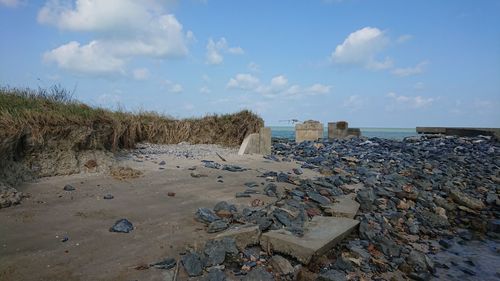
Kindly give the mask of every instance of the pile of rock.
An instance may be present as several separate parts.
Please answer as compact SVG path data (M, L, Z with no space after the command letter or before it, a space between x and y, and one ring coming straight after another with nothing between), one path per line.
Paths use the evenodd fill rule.
M220 232L219 237L233 237L241 255L250 245L259 244L266 255L258 255L264 269L272 273L270 278L257 280L273 280L272 278L296 278L300 280L356 280L368 278L427 280L437 276L440 268L457 268L465 275L479 275L476 264L464 261L465 265L443 262L442 257L455 243L465 244L470 240L478 238L494 241L499 238L500 190L500 148L498 143L488 137L467 138L449 137L411 137L402 141L371 138L349 139L314 142L274 142L272 155L265 158L275 161L288 161L292 159L301 162L301 169L314 169L324 176L314 179L301 179L299 170L288 173L268 171L261 175L268 183L251 187L263 186L262 193L277 198L273 203L265 206L252 206L237 210L236 206L221 202L212 209L199 209L196 213L197 218L207 224L208 232ZM270 262L272 252L280 252L291 258L288 263L298 265L285 277L281 277L279 267ZM345 226L343 232L336 238L318 235L326 228L328 234L335 232L326 219L342 219L355 221L350 225ZM331 252L328 251L354 227L359 231L346 239ZM280 194L273 182L286 182L292 185ZM251 274L254 270L240 261L237 266L241 272ZM328 242L323 245L310 246L307 241L323 239ZM341 225L336 220L334 225Z

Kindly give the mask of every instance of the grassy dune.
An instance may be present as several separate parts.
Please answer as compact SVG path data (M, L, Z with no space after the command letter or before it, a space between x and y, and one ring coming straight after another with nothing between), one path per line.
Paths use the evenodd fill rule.
M104 149L113 150L119 148L132 148L138 142L164 143L169 144L185 141L192 143L210 143L228 146L238 146L246 135L258 131L259 127L263 126L263 120L252 112L245 110L234 114L216 115L210 115L200 118L194 118L178 120L150 112L134 113L110 110L92 107L73 99L67 90L57 86L47 89L38 89L0 88L0 154L5 155L21 150L36 147L40 149L49 144L57 145L58 141L73 142L76 149Z

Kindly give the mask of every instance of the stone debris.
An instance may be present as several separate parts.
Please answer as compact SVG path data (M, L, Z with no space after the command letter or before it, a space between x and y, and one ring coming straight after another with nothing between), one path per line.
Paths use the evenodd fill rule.
M73 186L69 184L68 184L64 186L63 190L66 191L73 191L77 189Z
M154 267L155 268L168 270L173 268L176 266L177 262L174 258L166 258L166 259L156 263L150 264L150 267Z
M134 229L133 225L129 220L125 219L121 219L117 221L116 220L115 224L111 227L109 231L111 232L128 233Z
M5 185L0 182L0 209L2 208L6 208L15 205L20 204L21 200L25 197L23 193L16 190L16 189L9 186Z

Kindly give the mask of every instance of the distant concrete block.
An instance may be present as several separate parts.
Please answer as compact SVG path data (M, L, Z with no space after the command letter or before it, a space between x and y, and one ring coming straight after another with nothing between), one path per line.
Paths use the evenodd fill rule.
M337 122L329 122L328 125L328 138L331 139L341 139L347 137L348 133L348 123L344 121L341 121Z
M361 135L361 130L358 128L348 128L347 131L347 135L349 136L360 137Z
M306 224L303 237L298 237L285 230L275 230L262 234L260 241L261 247L266 250L270 250L292 256L304 264L308 264L314 256L322 255L328 251L336 244L344 238L358 225L359 221L347 218L339 217L327 217L315 216L311 221Z
M310 120L308 120L301 124L296 124L295 129L295 141L298 143L305 141L315 141L319 139L323 138L323 124L318 121Z
M267 155L271 154L271 128L267 127L261 127L259 131L259 144L260 150L259 148L259 153L263 155Z
M239 250L243 251L246 247L259 244L259 240L261 232L258 225L253 225L244 225L237 227L229 229L217 235L215 239L223 238L228 237L234 238L236 242L236 246L237 246Z
M258 133L255 133L248 135L243 141L238 152L238 155L251 154L255 153L259 153L260 146L259 141L259 135Z

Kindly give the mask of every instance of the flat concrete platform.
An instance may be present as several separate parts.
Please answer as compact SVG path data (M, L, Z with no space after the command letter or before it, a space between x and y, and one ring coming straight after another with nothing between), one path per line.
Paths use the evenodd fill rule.
M348 218L340 217L326 217L316 216L306 225L303 237L298 237L284 230L275 230L262 234L260 242L263 249L270 250L295 257L298 261L304 264L308 264L314 256L322 255L328 251L336 244L344 238L358 225L359 221Z
M500 128L485 128L463 127L416 127L416 132L420 134L435 134L454 135L468 137L476 136L481 135L486 135L493 136L497 139L500 139Z
M334 217L342 217L349 218L353 219L356 215L358 210L359 210L360 204L349 196L339 196L334 198L336 202L324 208L325 213Z

